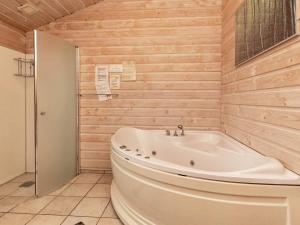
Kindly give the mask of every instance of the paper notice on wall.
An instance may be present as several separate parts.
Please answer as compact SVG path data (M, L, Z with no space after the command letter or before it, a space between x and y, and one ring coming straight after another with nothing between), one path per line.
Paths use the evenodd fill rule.
M121 64L110 64L109 67L109 73L123 73L123 65Z
M123 73L112 73L114 74L110 74L110 88L113 89L120 89L121 78L121 74Z
M95 70L95 79L96 93L97 91L99 101L105 101L112 98L111 95L110 97L111 92L109 84L109 69L108 65L96 65Z
M122 81L135 81L136 79L136 67L135 62L131 61L127 62L123 62L123 68Z

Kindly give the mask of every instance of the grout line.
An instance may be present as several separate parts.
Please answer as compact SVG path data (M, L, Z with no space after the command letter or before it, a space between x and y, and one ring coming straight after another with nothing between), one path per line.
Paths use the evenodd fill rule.
M54 198L40 210L38 212L31 220L26 223L27 224L35 218L36 216L40 215L44 215L61 216L65 216L65 217L61 224L65 223L64 222L73 210L78 206L79 202L81 202L83 198L83 196L75 196L77 197L81 197L81 198L77 205L74 206L74 207L68 215L64 215L48 214L40 214L43 210L49 206L53 201L59 197L76 197L74 196L63 196L61 195L67 188L73 184L72 182L68 182L70 183L66 184L67 186L62 192L57 195L52 196L54 197ZM50 196L52 195L47 195Z
M102 216L101 217L102 218L106 218L117 219L113 217L104 217L104 215L103 217L104 213L110 204L111 204L111 205L114 211L114 209L112 203L111 197L109 201L109 202L104 211L103 212Z
M111 202L111 198L109 197L87 197L88 194L96 185L101 184L107 184L111 185L111 183L97 183L99 182L103 179L104 179L106 174L111 175L111 173L104 173L97 179L96 183L73 183L78 179L78 175L77 178L72 182L70 182L66 184L66 188L61 191L58 195L47 195L43 197L49 196L54 198L50 201L36 213L30 213L12 212L10 212L21 204L30 201L28 200L32 200L39 199L34 196L15 196L18 197L23 197L26 199L22 202L21 202L15 206L7 212L3 212L3 215L8 213L13 214L24 214L33 215L33 217L25 224L29 224L36 216L43 215L59 216L63 216L65 217L61 224L63 224L69 216L73 216L72 213L83 200L83 199L90 198L105 199L109 199L109 200L104 209L101 213L100 217L86 216L75 216L74 214L74 217L86 217L98 219L97 224L102 219L100 218L104 218L103 216L108 207ZM58 198L59 197L67 197L65 198L72 197L79 197L81 198L79 202L75 205L68 215L47 214L40 214L43 210L49 206L54 200ZM91 186L86 193L82 196L63 196L62 193L73 184L87 184L91 185ZM9 194L5 196L1 196L0 200L6 197L15 197L13 196L9 196ZM110 218L115 219L112 217L104 217L106 218ZM2 214L1 212L0 215Z
M100 218L98 219L97 224L100 222L101 218L105 218L103 216L111 201L111 197L109 197L109 201L101 214Z
M26 172L25 172L21 174L16 176L16 177L13 178L9 180L2 184L0 184L0 188L1 187L9 183L22 183L20 182L13 182L13 180L15 180L17 178L26 174Z
M92 183L81 182L83 183L79 182L77 183L75 182L79 179L77 179L72 183L75 184L96 184L100 181L98 180L101 180L104 175L105 174L99 174L95 173L96 175L100 175L100 176L96 181L96 183L92 182Z
M22 214L33 215L37 215L34 213L27 213L13 212L8 212L6 213L13 214Z
M37 199L36 198L36 196L34 195L27 198L27 199L13 207L13 208L9 210L9 213L22 214L33 214L33 215L36 213L24 213L12 212L12 210L13 210L19 206L20 205L31 200ZM12 197L14 197L13 195Z
M16 204L17 205L15 205L10 209L6 212L0 212L1 213L11 213L11 209L12 210L17 207L21 204L29 200L32 196L27 197L29 196L7 196L5 198L9 197L16 198L22 198L23 197L24 199L25 200L21 202Z
M77 197L78 198L95 198L98 199L96 198L106 199L111 197L92 197L78 196L63 196L59 195L61 196L55 196L55 198L58 197L73 198ZM54 197L53 195L52 197Z
M59 197L73 197L71 196L64 196L60 195L68 188L69 188L69 186L73 184L72 182L69 182L63 186L67 186L57 195L46 195L49 196L53 197L53 200L52 200L48 203L41 209L39 210L31 220L26 223L27 224L35 218L36 216L41 215L52 215L54 214L40 214L43 210L49 206L53 201ZM63 223L68 216L66 216L66 218L61 222ZM53 215L55 216L62 216L64 215ZM82 197L80 196L75 196L78 197ZM77 177L76 181L78 179ZM77 206L76 204L75 208ZM82 199L79 201L80 202Z
M45 216L43 215L50 216L57 216L55 217L60 216L61 217L64 215L59 215L45 214L31 214L29 215L34 215L25 225L29 224L33 219L34 221L34 217L35 218L38 216Z
M80 201L76 204L70 212L62 222L61 225L64 223L69 216L73 216L71 215L72 213L78 206L87 195L91 190L95 187L96 183L93 185L92 185L90 189L86 192L84 196L80 196L82 197ZM79 178L75 179L77 180ZM78 177L80 176L76 176Z
M20 188L20 186L18 185L18 188L16 190L12 191L7 194L0 197L0 201L1 200L7 197L28 197L28 199L26 201L31 197L33 196L13 196L12 194L19 190ZM24 182L13 182L13 180L19 177L25 175L23 174L27 174L28 173L24 173L22 174L18 176L17 176L9 181L5 183L0 185L0 187L1 187L5 186L3 185L12 184L20 184ZM22 204L20 203L16 205ZM16 207L15 205L14 209ZM29 186L28 188L30 188Z
M45 209L56 199L57 199L58 196L51 196L54 198L50 201L49 202L48 204L47 204L41 209L37 212L37 215L41 215L40 213ZM43 215L47 215L48 214L41 214Z

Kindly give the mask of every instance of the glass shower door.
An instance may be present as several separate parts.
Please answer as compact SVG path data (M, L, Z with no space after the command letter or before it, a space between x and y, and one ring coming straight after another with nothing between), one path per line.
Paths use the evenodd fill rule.
M36 124L36 195L41 196L47 194L59 188L68 182L76 175L77 155L77 103L76 80L76 48L69 43L59 38L46 33L38 31L34 31L35 46L35 90Z

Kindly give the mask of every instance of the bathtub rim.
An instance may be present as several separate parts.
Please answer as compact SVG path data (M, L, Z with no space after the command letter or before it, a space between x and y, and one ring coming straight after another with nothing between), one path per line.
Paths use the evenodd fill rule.
M213 186L216 184L223 184L223 187L229 187L228 191L232 194L234 194L243 187L246 187L250 189L257 194L257 187L265 188L269 188L273 190L274 187L278 187L279 190L283 188L288 190L292 189L296 190L300 193L300 185L277 184L245 183L214 180L210 179L193 177L187 176L183 176L179 174L175 174L163 171L133 162L127 160L115 152L111 151L111 158L112 164L115 163L119 164L123 167L138 175L148 177L149 179L164 183L170 183L170 184L190 189L201 190L203 189L203 185L214 192ZM262 196L265 196L264 190L263 192L261 192ZM243 192L239 193L242 194ZM280 194L280 192L277 193Z
M300 186L300 175L299 175L287 168L278 160L271 157L266 156L255 150L243 144L235 139L220 131L202 131L192 130L185 133L195 133L193 134L202 133L211 133L219 135L227 141L231 142L241 148L241 153L245 153L248 155L256 155L268 158L275 161L279 162L285 171L286 175L286 179L281 179L277 177L263 177L253 178L254 173L248 173L249 170L242 170L231 172L219 172L213 171L197 170L201 173L194 172L198 169L191 169L191 168L178 165L158 159L153 159L156 161L150 161L145 159L141 157L132 156L125 153L120 148L121 143L117 144L116 135L112 135L111 140L111 151L115 151L116 153L120 155L124 158L134 163L145 165L153 169L163 171L167 173L189 177L197 179L202 179L221 182L248 184L278 185ZM162 130L148 130L140 129L132 127L126 127L118 129L131 129L137 131L144 131L149 132L162 133ZM293 175L296 179L291 179ZM163 162L163 164L157 163L158 162ZM178 169L183 169L182 172ZM173 167L169 165L174 165ZM195 174L200 175L196 176ZM195 176L191 175L194 174Z

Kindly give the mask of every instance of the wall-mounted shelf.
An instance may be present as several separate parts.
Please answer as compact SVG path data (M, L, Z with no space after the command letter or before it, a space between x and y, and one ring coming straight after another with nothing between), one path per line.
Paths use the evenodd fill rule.
M34 60L30 59L18 58L14 58L18 65L18 72L15 74L13 75L20 77L33 78L34 76Z

